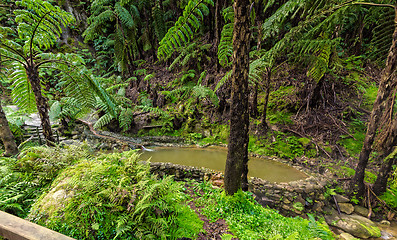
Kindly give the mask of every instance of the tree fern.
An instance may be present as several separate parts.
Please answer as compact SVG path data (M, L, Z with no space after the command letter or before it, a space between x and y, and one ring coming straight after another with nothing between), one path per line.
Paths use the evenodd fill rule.
M162 40L165 35L167 31L166 28L166 24L164 18L164 13L160 6L160 2L158 1L156 1L156 3L154 7L152 9L152 14L154 21L154 28L157 38L160 42Z
M12 72L9 76L12 81L11 90L12 88L11 95L13 101L19 108L23 109L29 113L36 111L36 102L30 83L27 79L26 71L23 68L19 63L14 63L14 67L12 68Z
M223 15L226 23L223 27L221 34L221 38L218 47L218 58L219 62L223 67L230 66L231 64L231 58L233 51L232 41L233 39L233 32L234 16L234 12L232 7L227 8L223 10Z
M328 65L331 53L331 47L330 45L326 45L318 51L316 58L316 60L310 68L307 73L308 76L312 77L315 82L318 83L325 73L328 68Z
M371 59L383 62L389 50L392 40L392 35L395 27L394 18L394 13L393 9L389 8L377 8L371 11L370 15L375 15L378 21L375 22L376 26L373 28L372 32L374 37L371 40L370 44L373 48L369 56Z
M184 46L193 38L194 31L197 31L200 26L203 19L209 12L208 5L214 6L213 0L190 0L186 6L183 12L182 16L180 16L174 26L169 29L164 38L160 41L158 51L158 55L159 59L165 59L169 57L177 48Z
M67 26L75 21L73 17L70 13L64 11L58 7L53 5L46 1L38 0L39 1L24 0L20 1L17 1L16 4L27 9L20 9L13 11L16 16L15 20L18 25L18 34L21 39L26 41L24 47L25 53L30 52L31 54L33 49L37 51L40 49L49 49L53 45L60 35L62 31L61 26Z

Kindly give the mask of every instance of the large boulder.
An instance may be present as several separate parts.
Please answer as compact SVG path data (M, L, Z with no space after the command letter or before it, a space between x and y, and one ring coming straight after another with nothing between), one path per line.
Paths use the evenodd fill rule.
M326 222L330 225L338 228L354 236L359 238L366 239L372 237L380 237L381 235L380 229L376 225L375 223L368 219L364 217L355 214L351 215L343 214L338 215L335 210L332 215L326 215L325 218Z

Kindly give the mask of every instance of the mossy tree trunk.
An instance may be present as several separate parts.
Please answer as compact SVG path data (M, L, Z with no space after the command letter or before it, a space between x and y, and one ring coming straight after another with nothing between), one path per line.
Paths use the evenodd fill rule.
M227 159L225 169L225 190L227 195L232 195L238 191L242 186L243 181L243 188L247 187L247 180L242 178L246 177L248 168L245 166L248 162L248 132L249 122L248 99L249 54L249 41L250 37L249 24L249 8L250 1L246 0L236 0L234 4L234 12L233 49L232 87L232 98L230 125L230 132Z
M43 130L43 134L46 140L47 144L51 146L54 145L55 139L54 139L49 118L49 106L47 98L42 95L41 86L38 69L37 68L34 64L29 64L31 65L26 66L26 70L28 79L30 83L35 97L37 108L41 121L41 125Z
M392 75L396 69L397 63L397 24L395 24L395 28L394 32L392 36L392 44L389 51L386 61L386 66L382 73L380 81L378 93L371 112L367 128L367 132L359 158L359 161L356 168L356 172L352 180L352 186L356 188L358 195L363 195L365 192L365 187L364 180L365 170L368 163L369 158L379 125L381 124L380 120L386 107L387 100L392 94L395 87ZM397 6L394 7L395 13L395 22L397 22Z
M11 131L5 114L0 103L0 136L4 146L5 150L4 156L10 156L15 155L18 153L18 149L13 135Z

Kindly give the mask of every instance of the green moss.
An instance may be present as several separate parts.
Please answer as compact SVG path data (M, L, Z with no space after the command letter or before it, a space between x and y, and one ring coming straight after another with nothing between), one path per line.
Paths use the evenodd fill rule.
M375 226L368 226L365 224L360 223L360 226L364 228L371 236L376 237L381 237L381 232L379 228Z

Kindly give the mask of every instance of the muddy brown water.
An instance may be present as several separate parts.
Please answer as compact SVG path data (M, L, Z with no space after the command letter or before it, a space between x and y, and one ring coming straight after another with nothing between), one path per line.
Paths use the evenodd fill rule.
M187 166L202 167L218 171L224 171L227 153L226 148L217 147L197 148L193 147L185 148L150 148L155 151L146 151L141 154L141 159L145 160L151 158L150 162L168 162ZM270 160L260 158L250 157L249 164L249 177L257 177L272 182L288 182L307 178L308 176L304 173L296 169L285 164Z

